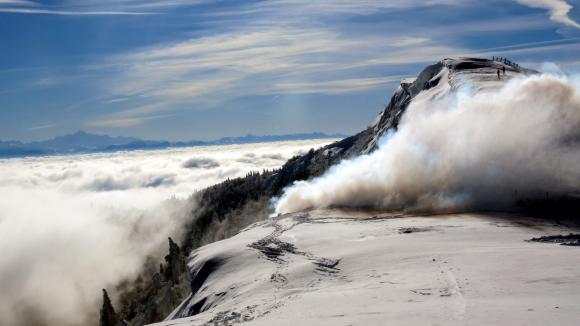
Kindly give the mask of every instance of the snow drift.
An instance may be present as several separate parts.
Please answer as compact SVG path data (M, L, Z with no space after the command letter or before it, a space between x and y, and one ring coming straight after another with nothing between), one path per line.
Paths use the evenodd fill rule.
M515 78L497 87L481 87L482 81L475 78L463 81L458 89L451 87L458 77L449 75L447 68L443 68L439 76L440 80L436 87L422 92L412 101L401 120L397 132L389 132L383 136L377 150L367 155L343 162L315 180L297 182L285 190L282 196L274 202L276 213L289 213L306 209L336 206L376 208L390 210L413 210L430 211L476 209L500 209L512 204L519 198L529 198L577 191L580 179L580 83L578 78L552 75L537 75Z

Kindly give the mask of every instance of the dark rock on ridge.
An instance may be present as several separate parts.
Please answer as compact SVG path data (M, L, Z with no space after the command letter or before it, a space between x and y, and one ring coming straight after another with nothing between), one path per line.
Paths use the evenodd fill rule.
M545 236L529 239L531 240L527 240L531 242L554 243L559 243L560 245L569 246L580 246L580 234L574 234L570 233L569 235L563 235Z

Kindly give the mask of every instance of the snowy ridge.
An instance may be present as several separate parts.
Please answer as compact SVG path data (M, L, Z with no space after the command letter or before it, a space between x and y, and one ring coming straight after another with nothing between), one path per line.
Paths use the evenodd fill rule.
M440 324L445 325L497 325L509 320L518 325L548 325L556 321L560 325L574 325L580 316L575 304L580 298L580 281L560 266L578 270L577 248L545 243L537 243L524 241L539 235L565 233L570 229L533 219L479 215L453 215L429 217L323 210L292 214L252 225L234 237L202 247L190 256L189 267L197 275L208 265L216 267L211 274L202 277L197 291L172 315L176 319L154 324L158 326L229 325L383 325L387 324L408 325Z
M428 67L419 74L417 78L408 78L403 80L395 91L389 104L384 111L370 127L374 132L363 154L369 153L377 148L380 137L392 128L396 128L400 118L410 103L418 97L426 100L430 100L443 97L462 88L469 88L474 92L478 92L494 90L499 88L511 79L537 73L533 70L509 65L503 62L491 60L474 58L466 58L452 59L448 58ZM500 69L500 79L497 73ZM502 71L505 67L505 75Z

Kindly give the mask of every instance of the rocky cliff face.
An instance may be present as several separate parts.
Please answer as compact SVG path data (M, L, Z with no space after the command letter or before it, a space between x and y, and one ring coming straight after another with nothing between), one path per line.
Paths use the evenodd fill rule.
M284 188L296 181L309 179L323 174L331 166L343 160L366 154L375 150L382 135L397 128L400 119L411 102L418 94L439 85L442 78L448 79L446 84L448 90L460 87L467 83L474 82L479 88L497 87L517 75L533 73L532 71L502 62L483 59L467 58L465 59L446 59L427 67L414 79L403 80L394 93L389 103L373 124L366 129L357 134L316 150L312 150L305 155L292 158L280 170L252 173L243 178L233 179L208 188L194 195L192 200L198 201L197 208L191 212L191 221L188 227L187 235L181 245L180 256L206 244L232 236L251 223L267 218L271 214L270 199L279 196ZM182 259L166 258L167 264L164 271L142 278L151 279L143 285L138 282L127 291L122 291L121 316L133 325L141 325L161 320L187 296L191 297L197 290L196 285L204 274L200 272L203 268L199 266L190 266L189 274L179 263ZM178 308L168 318L196 315L200 309L184 309ZM496 71L505 67L508 74L499 78ZM171 242L169 256L174 257L177 251ZM188 280L190 273L194 276L190 285Z

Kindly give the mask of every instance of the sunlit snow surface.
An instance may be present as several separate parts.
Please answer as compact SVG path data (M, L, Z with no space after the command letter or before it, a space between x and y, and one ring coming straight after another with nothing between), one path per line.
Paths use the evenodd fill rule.
M151 151L137 151L101 154L24 158L0 160L0 271L0 325L32 324L38 317L52 325L83 324L88 310L97 314L101 288L114 286L120 280L132 275L140 268L146 256L160 249L165 250L167 236L178 237L190 206L185 199L195 191L229 178L244 176L247 172L280 167L289 158L333 141L320 140L174 149Z
M465 214L429 216L414 216L357 211L319 210L290 214L255 224L236 236L201 248L190 255L189 268L195 274L207 261L217 266L201 286L200 290L182 304L170 318L178 318L154 325L161 326L228 325L567 325L579 325L580 280L578 276L580 248L549 243L527 242L534 237L572 232L568 228L529 218L505 215ZM192 317L179 318L191 312L192 308L200 312Z

